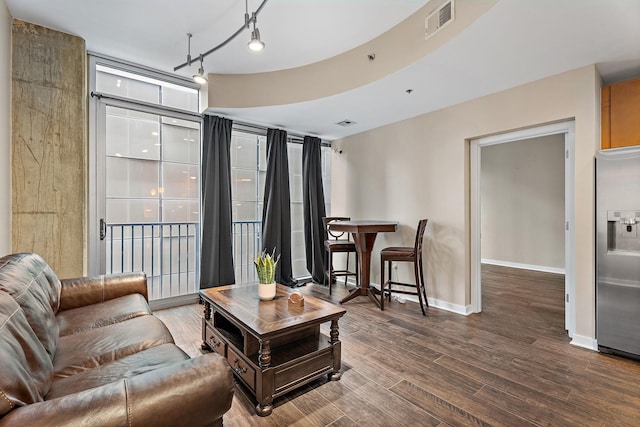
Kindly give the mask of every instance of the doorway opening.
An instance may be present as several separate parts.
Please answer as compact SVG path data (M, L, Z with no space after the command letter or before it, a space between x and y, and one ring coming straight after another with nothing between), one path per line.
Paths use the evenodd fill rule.
M550 260L549 255L553 258L554 254L541 254L538 263L542 264L561 265L563 260L558 261L558 256L564 257L564 265L565 283L564 287L565 301L565 328L568 332L569 336L573 335L575 322L574 295L575 284L574 277L575 254L573 233L574 213L574 121L569 121L543 126L476 139L470 141L471 217L471 312L482 312L482 260L488 258L482 253L483 249L481 237L482 224L482 148L520 141L551 137L560 138L564 140L564 211L554 215L564 216L558 221L564 230L564 254L555 254L555 260ZM536 236L529 236L528 239L552 239L551 235L544 236L536 232ZM518 225L516 220L531 221L531 219L508 217L503 221L516 221L514 226ZM507 250L512 252L523 249L523 244ZM515 263L511 267L527 267L526 263ZM505 248L500 248L493 254L498 254ZM533 194L526 194L525 197L533 198ZM554 272L553 268L546 271ZM490 251L485 246L484 251ZM508 153L508 149L501 154Z

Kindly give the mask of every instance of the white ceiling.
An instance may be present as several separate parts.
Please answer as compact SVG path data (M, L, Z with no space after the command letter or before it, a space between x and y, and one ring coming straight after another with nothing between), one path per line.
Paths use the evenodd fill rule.
M330 140L367 130L583 66L596 64L606 83L640 76L640 0L501 0L460 35L409 67L370 84L335 96L292 105L243 109L215 110L238 120L286 128L302 134L314 134ZM193 34L191 52L194 57L220 43L242 25L246 2L239 0L116 0L88 3L84 0L5 0L12 17L81 36L86 42L88 50L169 72L186 60L188 31ZM290 68L326 59L365 43L393 27L425 4L426 0L269 0L258 17L258 26L267 48L257 55L245 48L250 34L246 32L204 60L205 71L212 73L250 73ZM345 119L356 121L355 125L344 128L335 124ZM254 11L262 0L249 0L249 11ZM179 70L180 75L191 76L196 67Z

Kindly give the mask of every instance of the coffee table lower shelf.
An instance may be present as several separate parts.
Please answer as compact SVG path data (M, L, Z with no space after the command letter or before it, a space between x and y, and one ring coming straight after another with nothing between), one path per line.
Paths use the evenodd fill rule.
M274 399L327 374L331 380L337 380L341 377L340 366L341 349L340 341L332 342L329 337L319 332L319 325L295 334L281 336L271 340L266 351L255 338L217 313L210 319L202 318L203 328L203 348L207 347L225 357L232 368L236 376L254 396L257 402L256 411L259 416L268 416L272 413Z

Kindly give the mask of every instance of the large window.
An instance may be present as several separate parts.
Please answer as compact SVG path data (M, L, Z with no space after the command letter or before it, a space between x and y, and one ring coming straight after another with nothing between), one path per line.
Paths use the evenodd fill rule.
M199 176L200 146L199 123L182 120L116 107L106 106L106 215L108 222L197 222L199 218Z
M199 99L199 90L192 87L176 84L156 78L147 77L142 71L138 73L104 65L96 65L96 91L102 94L112 95L135 102L140 101L146 103L194 113L198 113Z
M95 92L101 94L97 106L99 137L98 158L98 181L102 182L98 214L103 221L101 253L105 272L143 271L147 274L150 299L159 299L197 293L197 277L199 257L200 185L200 118L197 114L199 90L117 68L98 65L96 69Z
M147 274L150 299L155 300L197 293L200 253L200 216L201 118L198 112L199 88L155 76L151 72L91 58L95 73L91 89L95 116L91 157L96 159L92 190L95 208L91 223L100 223L100 240L95 244L99 268L91 271L101 273L143 271ZM253 259L261 248L262 213L266 167L266 131L234 125L231 150L232 182L232 202L236 283L256 281ZM305 255L302 188L302 143L290 139L288 146L291 198L293 275L298 278L307 276ZM322 164L326 210L330 214L330 147L322 147Z
M231 150L232 214L233 221L235 277L237 283L251 282L256 280L253 260L261 248L261 237L262 203L264 191L264 181L266 169L266 137L232 130Z
M291 141L288 145L289 175L291 198L292 245L292 262L293 274L295 278L309 276L306 266L305 241L304 236L303 197L302 156L303 148L302 144ZM330 161L331 157L331 152L330 147L324 146L321 148L322 156L322 169L323 189L325 200L325 207L327 216L330 216L330 194L331 183L330 179L331 165Z
M261 248L262 209L264 194L264 181L266 174L266 136L234 129L232 133L231 154L232 178L232 197L234 229L234 255L237 283L255 280L254 269L252 261ZM290 140L288 147L292 234L292 255L293 275L297 278L308 276L305 254L303 210L302 175L302 144ZM331 183L330 178L331 164L330 148L322 146L322 166L324 191L327 215L330 213L330 193Z

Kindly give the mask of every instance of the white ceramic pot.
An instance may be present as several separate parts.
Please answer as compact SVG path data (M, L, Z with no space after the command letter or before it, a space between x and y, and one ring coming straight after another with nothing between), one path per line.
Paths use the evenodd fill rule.
M272 283L270 284L258 284L258 293L260 300L264 301L268 301L273 300L276 294L276 283Z

